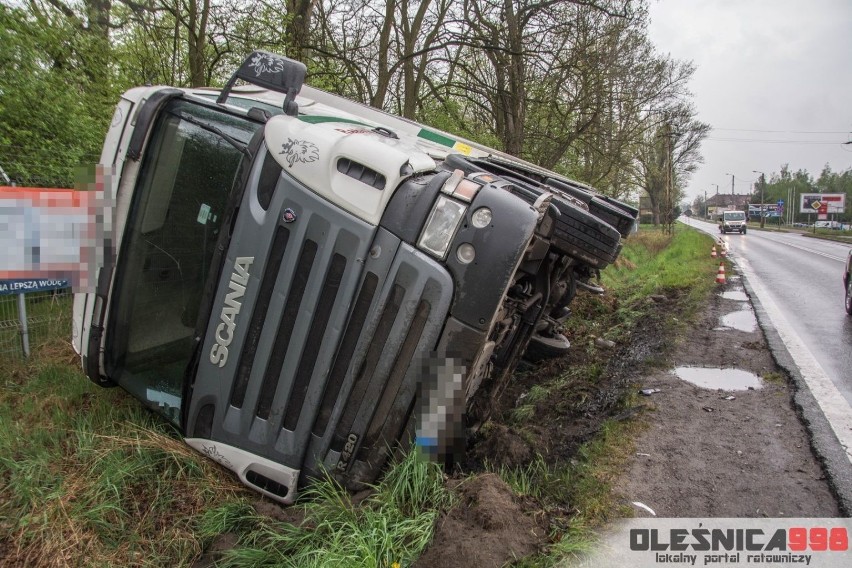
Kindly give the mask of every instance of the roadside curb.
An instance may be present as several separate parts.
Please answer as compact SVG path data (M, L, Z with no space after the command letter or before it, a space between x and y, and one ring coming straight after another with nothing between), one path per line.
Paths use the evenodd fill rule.
M812 449L821 463L828 478L829 485L837 498L839 508L844 516L852 516L852 464L813 395L804 380L798 367L778 333L772 325L764 308L747 278L737 265L736 255L729 255L728 260L737 267L737 272L748 295L773 357L778 365L790 376L794 386L793 397L795 408L810 437Z

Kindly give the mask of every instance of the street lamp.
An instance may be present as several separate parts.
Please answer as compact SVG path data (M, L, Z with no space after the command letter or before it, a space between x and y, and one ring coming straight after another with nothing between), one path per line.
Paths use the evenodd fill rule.
M706 219L710 219L709 209L707 203L707 192L705 189L705 217ZM718 196L719 192L719 185L717 184L709 184L711 185L715 185L716 189L716 196ZM718 200L717 198L717 202L714 206L718 207Z
M735 178L734 174L728 173L724 174L726 175L730 175L732 178L731 189L732 187L732 197L735 193Z
M760 227L764 228L765 224L764 205L765 174L764 172L753 170L753 173L758 173L761 177L759 178L761 187L760 208Z

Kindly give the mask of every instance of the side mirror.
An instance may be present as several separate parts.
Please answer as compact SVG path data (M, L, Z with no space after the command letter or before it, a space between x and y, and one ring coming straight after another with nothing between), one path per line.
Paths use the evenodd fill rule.
M306 72L306 67L303 63L275 54L263 51L254 51L245 60L232 76L218 97L217 103L222 104L226 102L231 90L238 79L268 89L286 94L283 106L284 112L290 116L297 116L298 108L295 98L304 83Z

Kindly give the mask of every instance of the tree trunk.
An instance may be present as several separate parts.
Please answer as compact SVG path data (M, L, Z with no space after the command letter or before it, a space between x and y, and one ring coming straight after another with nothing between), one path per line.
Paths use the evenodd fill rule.
M194 88L207 86L207 81L205 61L205 51L207 39L207 26L210 9L210 0L202 0L200 14L198 1L189 2L187 31L188 41L188 61L190 72L190 86Z
M377 75L377 80L376 89L371 98L370 105L376 108L383 109L393 74L393 72L389 67L389 58L390 40L391 32L395 25L395 0L386 0L384 20L380 31L379 42L378 63L376 71Z
M288 57L304 63L309 56L310 34L311 23L316 0L286 0L287 13L290 17L285 28L285 44Z

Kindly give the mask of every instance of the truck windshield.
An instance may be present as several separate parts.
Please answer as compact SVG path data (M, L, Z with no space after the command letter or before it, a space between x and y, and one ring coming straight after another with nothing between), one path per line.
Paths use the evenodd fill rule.
M179 420L184 373L192 353L192 337L206 280L229 195L242 157L240 151L220 135L202 125L209 125L236 141L246 144L261 124L185 101L173 101L162 111L146 149L134 193L117 264L106 338L105 362L108 375L124 388L175 423Z
M745 220L745 216L744 212L724 212L724 219L730 221L740 221Z

